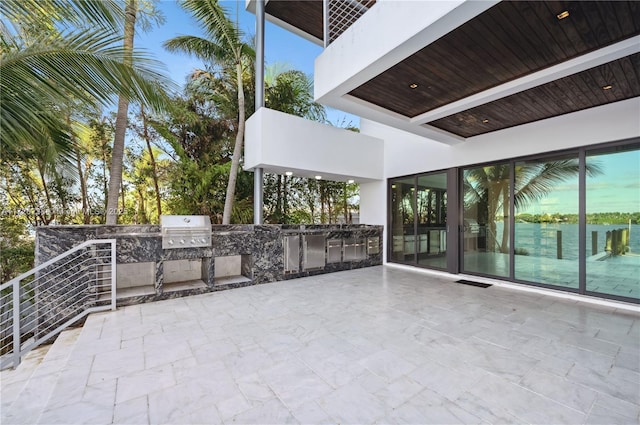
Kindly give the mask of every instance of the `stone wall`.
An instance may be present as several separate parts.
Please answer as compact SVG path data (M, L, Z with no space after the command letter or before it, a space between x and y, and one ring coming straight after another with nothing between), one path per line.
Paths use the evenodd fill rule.
M204 248L163 249L160 227L156 225L123 225L119 226L88 225L84 226L51 226L36 228L36 266L87 240L94 239L116 239L116 250L117 264L127 264L126 269L136 271L135 263L140 265L140 276L148 276L148 263L155 263L153 283L134 285L131 277L121 278L118 284L118 304L130 304L263 283L382 264L382 226L354 225L213 225L212 230L212 246ZM379 249L370 249L371 253L358 260L326 263L326 240L335 240L377 243ZM303 239L304 235L321 235L325 242L325 266L304 270ZM284 238L288 236L300 236L300 267L296 273L284 273ZM241 256L240 280L216 279L215 258ZM165 282L165 263L175 260L192 260L182 262L191 266L184 274L191 283L183 285L175 285L176 268L183 267L178 263L168 263L171 284ZM199 283L192 282L196 260L200 263L201 271Z

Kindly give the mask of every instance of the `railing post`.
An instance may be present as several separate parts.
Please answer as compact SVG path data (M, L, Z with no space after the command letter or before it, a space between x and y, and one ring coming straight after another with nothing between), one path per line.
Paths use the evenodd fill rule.
M20 323L20 280L17 278L13 285L13 352L13 367L16 368L20 364L21 358L21 346Z
M329 0L323 0L323 47L326 48L330 43L329 39L330 35L329 26Z
M110 240L111 248L111 310L116 310L116 240Z

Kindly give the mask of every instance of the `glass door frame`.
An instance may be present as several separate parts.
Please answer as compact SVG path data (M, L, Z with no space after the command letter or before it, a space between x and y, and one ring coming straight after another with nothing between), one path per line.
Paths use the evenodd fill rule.
M395 263L409 265L422 268L441 271L445 271L453 274L458 273L458 257L457 259L458 245L457 231L458 223L458 209L457 168L432 171L428 172L395 177L387 179L387 228L389 229L387 233L387 261ZM392 186L398 180L403 180L412 179L415 190L413 190L413 205L417 207L417 202L418 182L420 177L430 176L444 173L446 180L447 205L446 216L446 267L437 267L419 263L418 255L419 249L418 226L418 214L414 212L413 232L414 240L413 259L408 261L393 260L393 219L392 202L393 190Z

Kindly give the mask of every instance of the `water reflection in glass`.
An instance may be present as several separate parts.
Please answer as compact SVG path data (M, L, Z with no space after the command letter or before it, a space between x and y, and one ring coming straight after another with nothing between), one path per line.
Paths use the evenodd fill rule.
M509 277L509 227L508 222L509 214L510 168L509 163L480 167L468 168L463 170L463 184L464 230L461 243L463 248L463 270L467 272L506 277Z
M519 280L577 289L579 285L578 263L579 247L578 200L579 161L577 155L522 161L515 163L515 187L514 191L515 211L514 248L514 277Z

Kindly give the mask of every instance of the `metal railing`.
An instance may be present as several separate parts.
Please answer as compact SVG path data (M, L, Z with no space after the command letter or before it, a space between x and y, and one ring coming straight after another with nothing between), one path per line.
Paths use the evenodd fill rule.
M116 309L116 239L110 239L87 241L61 254L0 286L0 369L17 366L25 354L92 312Z
M376 3L376 0L324 0L324 41L325 47L332 43L371 7Z

